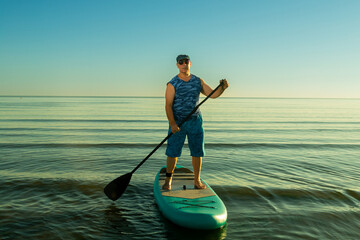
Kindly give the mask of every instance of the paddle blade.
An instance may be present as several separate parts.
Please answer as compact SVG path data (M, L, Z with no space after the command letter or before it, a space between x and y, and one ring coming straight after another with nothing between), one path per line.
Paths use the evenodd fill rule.
M122 193L123 194L127 187L131 179L132 175L132 173L128 173L126 174L121 176L115 179L111 182L104 188L104 192L108 198L114 201L121 197Z

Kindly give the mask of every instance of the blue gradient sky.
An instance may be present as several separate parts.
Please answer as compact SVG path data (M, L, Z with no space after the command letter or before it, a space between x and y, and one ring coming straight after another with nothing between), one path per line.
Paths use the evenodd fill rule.
M192 73L201 77L214 88L221 78L227 78L231 86L225 96L232 97L340 97L360 98L360 1L356 0L311 0L291 1L287 0L211 1L146 1L100 1L86 0L80 1L0 0L0 95L123 96L164 96L165 85L177 72L175 57L182 53L189 54L192 60Z

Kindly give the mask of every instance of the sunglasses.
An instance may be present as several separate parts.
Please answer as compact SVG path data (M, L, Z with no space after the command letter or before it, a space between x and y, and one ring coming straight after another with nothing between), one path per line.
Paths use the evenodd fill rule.
M187 59L183 60L179 60L178 63L180 65L184 64L182 63L188 64L189 62L189 60Z

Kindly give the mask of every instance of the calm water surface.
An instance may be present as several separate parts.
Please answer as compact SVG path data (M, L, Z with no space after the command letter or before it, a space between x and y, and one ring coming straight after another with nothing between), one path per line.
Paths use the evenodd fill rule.
M161 147L134 175L126 192L117 202L111 202L102 192L105 185L116 177L132 170L167 134L167 125L163 98L101 98L67 97L0 97L0 239L210 239L360 239L360 99L262 99L228 98L210 99L202 107L206 140L206 155L204 159L202 175L224 201L228 211L228 223L224 228L213 231L197 231L181 228L164 219L157 208L152 193L152 186L156 172L165 164L165 147ZM186 146L178 163L191 168L189 151Z

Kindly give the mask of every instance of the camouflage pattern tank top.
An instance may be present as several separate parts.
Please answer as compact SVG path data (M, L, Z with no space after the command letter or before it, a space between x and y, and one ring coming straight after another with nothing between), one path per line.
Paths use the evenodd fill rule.
M181 80L177 75L170 81L167 83L173 85L175 89L175 95L173 103L173 110L175 121L178 123L185 119L195 107L199 102L199 97L202 87L200 78L192 74L189 81L185 81ZM191 116L196 116L201 115L200 109L196 109L198 110Z

